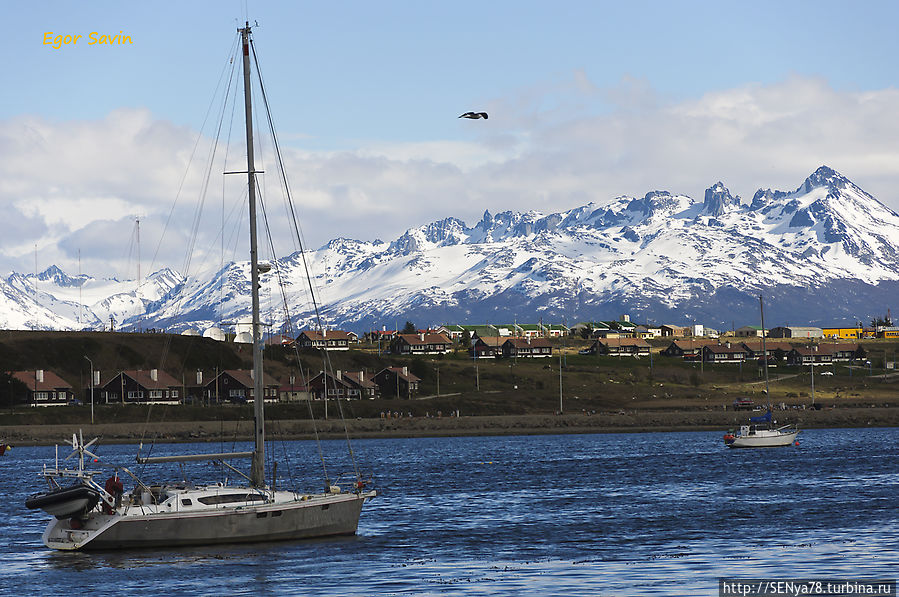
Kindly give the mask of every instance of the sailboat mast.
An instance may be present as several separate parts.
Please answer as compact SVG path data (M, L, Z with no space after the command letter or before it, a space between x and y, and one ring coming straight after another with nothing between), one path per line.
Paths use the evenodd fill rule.
M251 484L255 487L263 487L265 483L264 460L264 429L262 355L260 321L259 290L259 274L257 248L256 213L256 197L251 92L249 44L250 27L247 21L245 27L240 29L243 52L243 76L244 82L247 162L250 244L252 311L251 321L253 344L253 364L255 443L252 461L251 476Z
M769 380L768 367L768 357L766 349L766 344L765 340L766 334L764 319L763 299L761 294L759 297L762 333L762 348L764 364L765 380L766 385L765 387L767 410L770 410Z

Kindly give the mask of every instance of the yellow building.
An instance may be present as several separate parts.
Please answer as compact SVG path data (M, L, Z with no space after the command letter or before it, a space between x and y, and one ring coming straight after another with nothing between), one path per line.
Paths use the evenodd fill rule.
M857 339L862 337L863 333L863 328L854 327L852 328L823 328L823 333L825 338L852 339Z

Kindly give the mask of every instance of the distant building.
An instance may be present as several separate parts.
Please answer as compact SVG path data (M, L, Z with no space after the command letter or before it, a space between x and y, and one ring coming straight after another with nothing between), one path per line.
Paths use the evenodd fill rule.
M485 358L498 358L502 356L502 346L506 339L498 336L489 336L485 337L478 337L474 340L468 354L474 358L482 359Z
M411 398L412 394L417 392L419 387L420 378L409 372L407 367L390 367L383 369L374 376L374 381L379 387L381 396L386 399L393 398Z
M254 402L255 383L252 370L224 370L202 386L204 398L210 402L220 402L227 401L239 403ZM279 397L279 389L280 385L277 380L267 374L263 373L263 387L264 401L269 402L277 401Z
M686 360L699 360L704 346L717 344L717 342L710 340L698 340L692 339L681 339L672 341L660 354L671 357L680 357Z
M369 343L382 345L386 347L398 334L398 330L388 330L373 330L365 334L365 338Z
M787 364L792 365L829 364L833 362L833 355L832 348L824 345L814 345L810 346L793 348L787 355Z
M456 324L445 324L445 325L438 327L436 331L439 333L442 333L448 337L452 340L457 340L461 339L464 335L466 330L460 325Z
M662 331L660 327L643 325L637 325L634 331L635 338L636 337L644 339L657 338L662 337Z
M286 335L281 334L277 334L271 336L264 341L265 345L270 346L275 346L294 347L296 340Z
M515 327L516 335L523 337L536 338L545 336L543 327L538 324L516 324Z
M365 398L372 399L376 398L378 386L371 377L363 371L349 372L338 370L333 374L322 372L311 378L306 386L310 398L314 400L322 400L326 396L330 399L360 399Z
M69 404L74 398L73 387L53 372L40 369L28 371L11 371L10 375L27 386L27 396L19 396L17 402L26 402L33 406L63 406Z
M832 354L832 361L850 361L863 360L867 357L867 352L860 344L854 343L838 343L834 344L826 345L828 349Z
M765 352L767 352L769 362L776 362L779 355L783 355L780 360L783 360L789 352L793 349L793 345L787 342L770 340L765 341ZM745 348L749 359L756 360L763 360L762 341L760 338L753 341L743 342L740 345Z
M560 324L544 324L543 326L545 337L559 337L566 336L570 334L569 328L564 325Z
M334 350L348 350L349 344L357 340L354 334L339 330L307 330L301 332L297 337L296 342L299 347L308 348Z
M780 326L769 329L768 336L772 338L823 338L824 334L822 328L812 327L790 326Z
M649 356L650 350L650 346L644 339L638 338L620 338L616 339L597 339L590 348L591 351L599 354L613 356L631 356L636 357L645 356Z
M415 355L418 354L444 354L452 351L452 342L448 337L441 333L435 333L431 332L427 333L422 332L417 334L399 334L391 343L391 352L395 354Z
M660 328L662 337L684 337L686 328L679 326L667 324L660 326Z
M702 347L702 361L710 363L737 363L744 362L749 357L749 351L741 344L736 344L726 343L722 344L707 345Z
M735 330L735 337L757 337L761 338L763 335L763 331L761 326L753 326L744 326Z
M623 333L619 329L611 328L603 324L596 327L591 331L590 336L592 338L596 338L611 339L624 337Z
M543 338L523 338L518 337L507 339L502 345L502 353L504 357L550 357L552 354L552 346L548 340Z
M821 328L825 338L844 339L857 339L863 337L863 328L859 327L855 327L841 328L836 327L832 328Z
M158 369L148 370L126 370L118 373L99 385L101 399L108 403L159 404L180 404L182 383L166 372Z

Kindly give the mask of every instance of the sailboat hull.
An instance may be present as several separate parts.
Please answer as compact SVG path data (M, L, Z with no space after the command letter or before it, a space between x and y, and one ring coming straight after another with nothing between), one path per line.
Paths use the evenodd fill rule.
M111 514L93 512L86 519L52 521L44 532L43 541L50 548L62 550L83 550L126 549L276 541L356 534L363 502L374 495L370 494L350 494L326 495L307 500L252 506L231 507L197 511L166 511L148 512L134 507Z
M242 52L246 125L247 201L249 209L251 316L253 369L250 375L253 381L254 450L250 453L210 454L139 458L140 464L210 460L221 462L234 472L238 470L223 461L230 458L251 456L249 487L237 487L220 484L196 487L187 483L176 485L152 485L143 483L126 468L122 469L136 481L135 491L127 497L117 476L111 477L102 488L92 480L99 471L84 471L85 454L98 461L98 457L87 450L96 440L84 444L76 435L71 444L80 458L77 471L60 470L58 459L55 469L44 468L42 474L49 478L78 478L88 489L55 492L31 497L27 505L44 509L60 518L48 524L42 539L49 548L65 550L129 549L276 541L355 534L364 501L376 496L374 491L360 492L364 485L357 471L352 493L342 493L338 485L328 484L325 494L307 495L265 487L265 429L264 407L266 387L262 367L262 328L259 300L260 274L271 268L258 263L256 219L256 170L254 162L253 127L250 72L251 29L248 22L240 29Z
M795 440L798 435L799 431L795 430L789 432L760 430L750 435L739 435L735 437L727 443L728 447L733 448L774 447L781 447L791 445Z

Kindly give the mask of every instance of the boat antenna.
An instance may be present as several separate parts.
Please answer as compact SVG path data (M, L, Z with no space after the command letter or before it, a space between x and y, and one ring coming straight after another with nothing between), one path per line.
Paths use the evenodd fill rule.
M244 28L239 29L242 45L245 107L248 193L250 236L250 253L252 310L251 321L253 346L254 416L255 439L250 480L253 487L265 487L264 459L264 385L263 381L260 324L259 285L259 274L257 248L256 213L256 194L252 116L250 65L249 49L251 28L247 20Z

